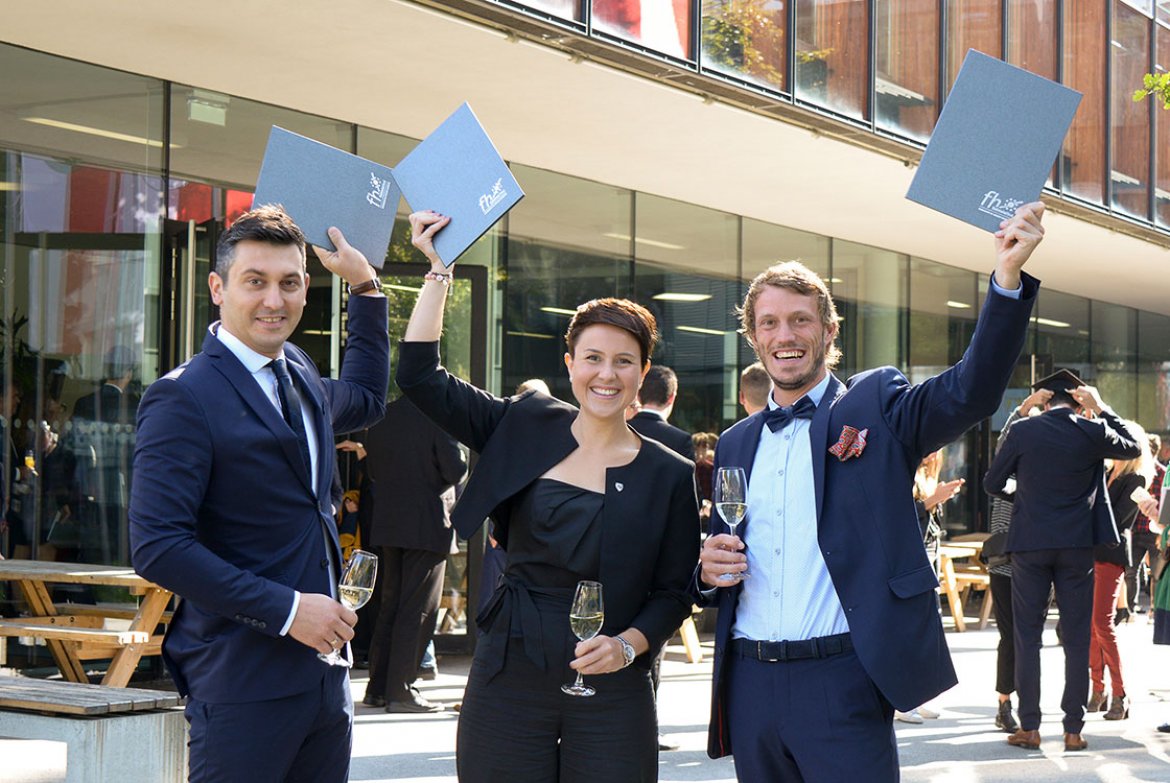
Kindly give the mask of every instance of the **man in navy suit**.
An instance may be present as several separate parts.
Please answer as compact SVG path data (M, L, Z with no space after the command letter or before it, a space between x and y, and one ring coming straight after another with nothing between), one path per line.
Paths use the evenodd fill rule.
M1015 647L1015 678L1019 701L1019 730L1008 737L1008 744L1033 750L1040 747L1040 647L1050 594L1054 590L1060 611L1065 667L1065 686L1062 699L1065 750L1074 751L1088 747L1082 731L1090 681L1089 655L1094 584L1094 545L1118 545L1120 540L1109 503L1104 471L1104 459L1133 459L1141 455L1141 446L1122 421L1102 401L1095 388L1086 385L1069 370L1061 370L1034 385L1052 392L1041 415L1019 420L1010 428L984 479L985 492L1008 501L1014 497L1005 490L1009 478L1016 477L1012 519L1005 550L1012 556L1012 606ZM1093 419L1078 415L1078 410L1090 413Z
M925 553L912 495L913 476L921 460L996 410L1023 344L1039 283L1020 270L1043 236L1041 202L1022 207L995 235L997 262L987 299L968 350L955 366L916 386L891 366L872 370L841 383L829 372L839 358L837 313L824 281L795 261L774 266L752 280L742 310L742 329L774 382L767 409L737 423L719 438L714 467L741 467L748 474L747 515L740 540L714 515L696 575L697 599L719 605L708 752L714 758L734 753L738 779L744 783L858 780L881 783L899 779L892 711L920 705L957 683L937 608L937 579ZM750 578L737 576L750 566Z
M628 425L641 435L656 440L682 456L693 461L695 456L691 435L684 430L669 423L668 419L673 411L678 389L678 381L675 372L665 365L652 365L643 380L638 395L640 410L628 420Z
M130 511L132 558L137 572L183 597L164 642L164 660L187 702L191 781L344 781L348 778L353 708L346 668L323 663L316 655L344 647L357 617L335 599L341 564L334 510L341 500L334 493L333 432L363 429L383 416L388 378L387 306L372 268L335 228L329 231L337 252L315 249L325 267L350 284L346 354L339 380L321 377L309 355L287 341L302 316L309 284L304 234L279 207L261 207L240 217L221 237L208 286L223 319L211 326L200 353L150 386L140 403Z

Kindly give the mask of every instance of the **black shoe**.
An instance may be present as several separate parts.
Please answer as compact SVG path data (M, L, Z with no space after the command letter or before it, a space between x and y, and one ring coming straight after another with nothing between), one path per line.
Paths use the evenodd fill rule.
M1010 699L1005 701L1000 702L997 714L995 720L996 727L1009 734L1013 734L1019 729L1019 725L1013 715L1011 702Z
M432 681L436 679L437 675L437 668L433 667L419 668L416 675L418 680Z
M362 700L363 704L370 707L381 708L386 706L386 699L383 697L367 694Z
M663 734L658 734L658 749L661 751L673 751L679 749L679 744L669 741Z
M1128 621L1130 617L1130 613L1128 609L1124 608L1118 608L1115 613L1113 621L1114 627Z
M388 702L385 707L386 713L413 713L417 714L442 712L445 706L428 701L416 692L411 690L406 700L393 700Z

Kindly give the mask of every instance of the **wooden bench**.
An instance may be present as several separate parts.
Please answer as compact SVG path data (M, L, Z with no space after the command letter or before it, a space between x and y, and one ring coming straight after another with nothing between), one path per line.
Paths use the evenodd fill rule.
M108 781L157 781L161 783L181 783L187 779L187 725L175 693L169 692L12 677L0 677L0 737L66 742L67 748L66 783L104 783Z

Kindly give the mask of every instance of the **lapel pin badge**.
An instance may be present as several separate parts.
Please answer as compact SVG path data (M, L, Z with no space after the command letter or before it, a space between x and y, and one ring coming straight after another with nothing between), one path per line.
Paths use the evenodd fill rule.
M616 490L619 492L623 491L624 487L624 484L620 482L616 482L615 485Z

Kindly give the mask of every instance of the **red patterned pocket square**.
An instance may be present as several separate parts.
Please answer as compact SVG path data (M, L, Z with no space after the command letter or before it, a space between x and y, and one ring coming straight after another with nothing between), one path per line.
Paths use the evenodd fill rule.
M857 430L856 428L847 425L842 428L839 440L827 450L841 461L861 455L866 445L866 440L868 433L868 429Z

